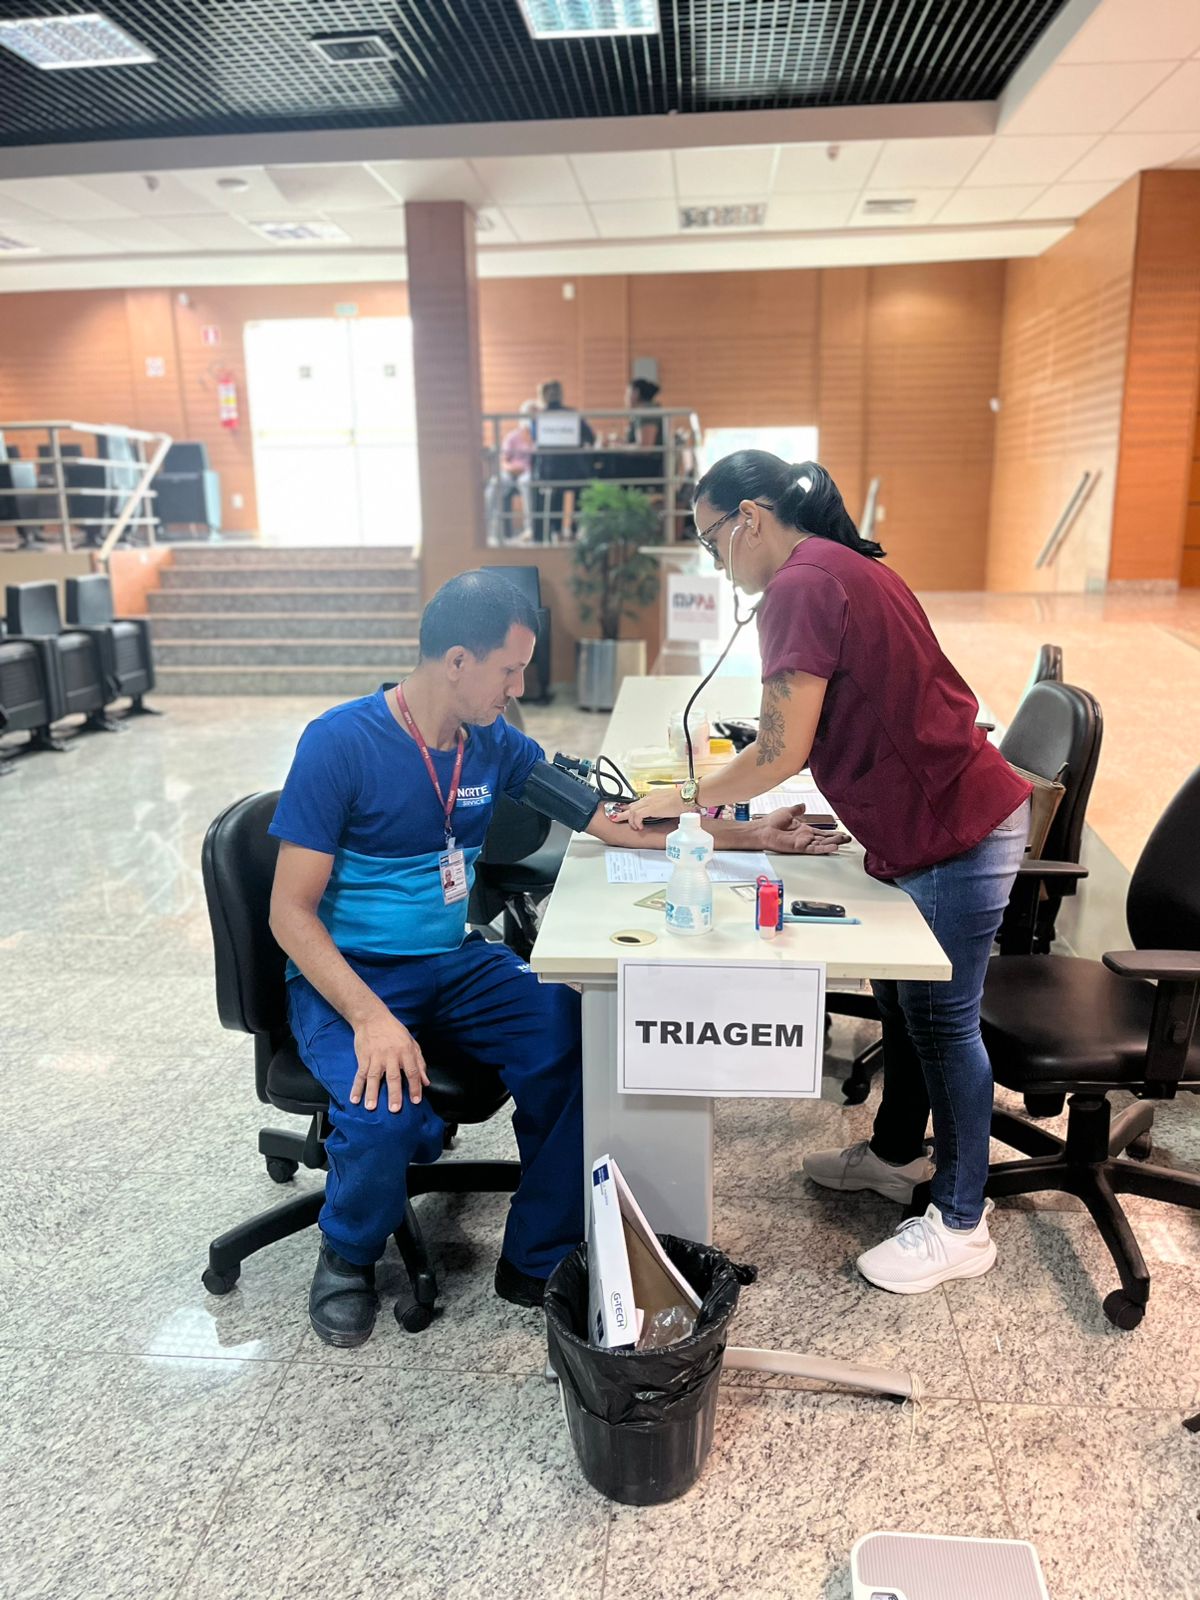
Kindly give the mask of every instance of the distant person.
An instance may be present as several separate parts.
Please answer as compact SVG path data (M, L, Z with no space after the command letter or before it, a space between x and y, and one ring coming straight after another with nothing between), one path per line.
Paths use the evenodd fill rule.
M626 393L625 403L628 410L649 413L630 418L625 443L651 449L661 449L664 441L664 423L657 397L660 392L660 386L647 378L637 376L630 381Z
M534 419L534 439L537 450L534 461L534 481L543 486L537 496L533 535L535 543L553 542L562 535L565 489L559 484L580 482L586 474L586 466L578 452L592 449L596 442L595 435L586 418L565 404L562 383L558 380L548 380L540 386L541 413Z
M497 514L501 533L510 522L512 501L519 497L522 507L522 523L519 533L531 534L533 512L531 484L534 443L532 420L540 409L540 403L530 398L520 406L521 421L502 439L500 455L500 472Z

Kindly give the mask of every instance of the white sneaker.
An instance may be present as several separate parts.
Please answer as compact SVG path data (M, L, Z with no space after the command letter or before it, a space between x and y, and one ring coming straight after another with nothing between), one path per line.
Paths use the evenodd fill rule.
M804 1174L821 1187L843 1191L871 1190L887 1198L907 1205L917 1184L930 1181L934 1174L934 1164L924 1156L902 1166L891 1166L873 1153L867 1140L844 1149L813 1152L805 1156L802 1163Z
M947 1228L938 1209L931 1203L923 1217L903 1221L891 1238L862 1254L857 1261L858 1271L873 1285L898 1294L922 1294L951 1279L979 1277L987 1272L996 1260L996 1248L988 1233L987 1218L993 1207L989 1199L979 1224L969 1232Z

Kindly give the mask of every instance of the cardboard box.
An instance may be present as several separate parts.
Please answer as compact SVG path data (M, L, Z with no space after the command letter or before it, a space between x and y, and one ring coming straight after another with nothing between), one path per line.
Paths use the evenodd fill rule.
M697 1314L701 1300L666 1255L614 1159L606 1154L593 1164L588 1239L589 1279L589 1335L593 1343L610 1348L635 1347L646 1319L681 1305Z

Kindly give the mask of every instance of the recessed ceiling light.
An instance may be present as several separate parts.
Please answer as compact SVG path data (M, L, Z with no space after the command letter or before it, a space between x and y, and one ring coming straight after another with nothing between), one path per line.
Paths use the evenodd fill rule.
M309 40L310 45L329 63L337 65L355 65L394 59L394 50L385 36L375 32L362 32L346 31L313 35Z
M30 245L9 236L0 234L0 253L11 254L29 254L40 253L40 247Z
M216 181L217 187L223 191L231 193L246 193L250 187L249 180L243 177L235 176L221 176Z
M156 57L121 28L100 13L83 13L77 15L0 20L0 45L39 69L58 70L152 63Z
M712 228L740 228L762 226L765 220L766 208L764 203L737 204L681 207L679 215L680 225L682 229Z
M865 215L903 215L911 213L915 208L916 202L914 198L871 198L864 201L862 210Z
M253 222L249 225L262 236L274 242L282 244L331 243L350 243L350 238L340 227L332 223L316 221L303 221L293 222Z
M657 0L519 0L521 13L533 39L558 39L603 36L656 34L661 30Z

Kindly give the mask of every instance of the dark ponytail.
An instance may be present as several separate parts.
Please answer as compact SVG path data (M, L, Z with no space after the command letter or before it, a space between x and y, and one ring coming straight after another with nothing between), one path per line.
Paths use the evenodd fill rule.
M886 553L877 542L862 538L846 509L839 490L826 470L816 463L789 464L767 451L743 450L724 457L706 472L696 487L694 503L704 499L721 512L731 512L744 500L760 501L770 506L780 522L801 532L837 542L867 557L880 558Z

